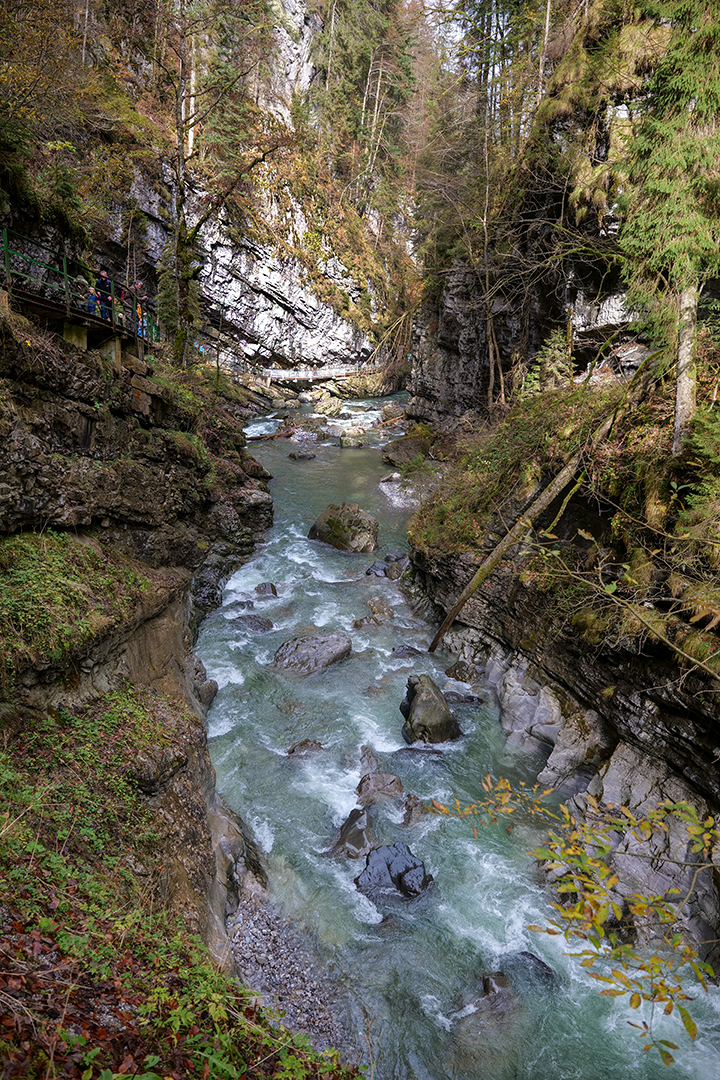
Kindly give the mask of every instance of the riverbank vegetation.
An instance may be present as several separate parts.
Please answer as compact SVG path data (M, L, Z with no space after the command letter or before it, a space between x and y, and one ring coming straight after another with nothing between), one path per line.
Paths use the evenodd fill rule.
M102 1080L133 1074L146 1080L200 1076L232 1080L240 1076L349 1079L358 1073L340 1065L334 1052L314 1053L306 1038L283 1030L280 1019L266 1013L253 994L215 969L200 938L177 911L167 911L157 896L163 873L163 849L158 832L161 822L142 797L133 774L138 757L149 748L166 747L172 752L186 725L199 724L183 705L147 691L125 686L82 709L63 708L46 716L21 710L3 717L4 745L0 755L0 866L3 878L0 992L0 1052L6 1074L38 1078L57 1075Z
M720 674L720 654L716 630L720 620L720 605L716 580L720 546L717 511L720 486L720 431L715 410L720 354L712 336L704 334L700 355L697 414L679 457L672 455L674 383L664 359L650 357L632 382L611 380L596 386L572 380L554 389L522 396L495 422L467 438L455 461L411 523L411 541L424 552L486 554L576 452L582 455L573 480L526 537L520 580L539 595L550 616L575 626L591 647L611 638L662 643L670 647L685 668L700 663L709 675ZM591 437L605 418L616 416L609 436L593 446ZM634 384L639 398L625 408Z

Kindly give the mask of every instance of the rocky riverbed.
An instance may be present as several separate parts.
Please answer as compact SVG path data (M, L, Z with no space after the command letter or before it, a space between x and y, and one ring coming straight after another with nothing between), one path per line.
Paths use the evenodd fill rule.
M290 1030L306 1034L316 1049L338 1048L347 1060L361 1057L354 1047L343 1020L345 990L322 966L311 937L300 929L296 922L289 923L263 894L241 896L237 911L228 919L227 929L242 982L256 992L264 1005L278 1012L283 1025Z

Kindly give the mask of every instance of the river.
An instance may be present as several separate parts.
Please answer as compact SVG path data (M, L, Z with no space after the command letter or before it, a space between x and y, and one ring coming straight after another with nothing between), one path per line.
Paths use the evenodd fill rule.
M314 444L315 461L291 461L287 454L298 446L282 440L254 445L254 453L274 476L275 523L253 558L227 583L223 605L203 625L197 651L220 689L208 717L208 734L220 792L251 826L267 858L273 902L312 934L329 974L343 988L347 1024L355 1033L355 1044L377 1080L572 1080L643 1080L720 1077L720 1008L716 992L693 1008L702 1032L692 1045L673 1016L665 1022L660 1036L681 1045L677 1064L666 1069L655 1052L644 1053L623 1001L598 996L598 986L565 952L565 941L526 929L551 917L548 896L528 850L537 840L522 829L487 828L476 839L466 824L429 814L406 827L395 804L371 811L377 843L406 842L435 880L423 897L379 909L353 884L365 862L332 859L327 852L356 801L362 747L370 746L386 772L398 774L406 791L425 800L469 802L482 794L481 781L486 772L532 782L543 760L507 742L494 709L483 703L453 705L465 737L436 751L405 747L399 710L409 673L427 673L442 687L468 692L444 674L454 657L425 652L434 629L413 611L394 582L365 576L366 567L387 552L406 548L406 527L412 509L398 485L378 482L388 471L376 446L359 449ZM350 633L352 656L324 673L302 681L291 680L268 667L280 644L311 627ZM306 539L309 526L330 502L356 502L380 520L379 554L351 555ZM511 1009L474 1024L471 1002L483 972L507 972L515 995ZM381 596L395 616L379 626L353 628L353 621L369 615L368 599ZM248 599L274 626L263 633L236 621ZM543 959L557 975L555 987L546 985L519 954L525 950ZM302 739L318 740L323 750L298 758L286 750ZM261 582L274 582L278 596L261 597L253 591ZM275 430L276 420L262 419L250 426L253 433ZM382 403L348 403L349 411L379 407ZM419 650L408 658L392 654L401 645Z

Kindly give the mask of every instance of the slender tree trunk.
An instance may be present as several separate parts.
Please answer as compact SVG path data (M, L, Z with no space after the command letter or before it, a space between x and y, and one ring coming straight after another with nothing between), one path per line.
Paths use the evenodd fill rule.
M337 0L334 0L331 15L330 36L327 71L326 74L326 90L328 89L329 85L334 43L334 32Z
M672 452L675 457L681 453L685 434L694 417L696 405L696 348L697 311L699 291L697 281L683 288L680 294L680 306L678 335L676 397Z
M541 103L544 86L544 72L550 26L551 10L551 0L546 0L546 6L542 45L539 62L538 81L537 108Z

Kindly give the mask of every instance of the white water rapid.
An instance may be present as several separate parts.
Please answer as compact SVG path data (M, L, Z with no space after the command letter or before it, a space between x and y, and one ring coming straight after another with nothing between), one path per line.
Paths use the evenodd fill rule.
M274 475L275 525L255 555L227 584L222 608L204 622L197 651L221 689L207 717L211 750L221 792L251 826L268 859L272 897L284 913L300 921L315 938L329 976L341 982L357 1050L379 1080L645 1080L720 1077L720 1009L716 992L692 1008L702 1032L692 1045L674 1016L667 1019L659 1036L679 1044L678 1064L666 1069L655 1052L644 1053L625 1000L597 996L599 987L566 953L565 940L529 932L527 926L551 918L548 896L528 850L538 840L522 829L487 828L476 839L466 824L429 814L407 827L393 804L370 811L377 843L405 842L435 879L424 896L379 909L353 885L365 861L336 860L327 854L340 826L355 805L362 746L370 746L386 771L399 775L406 791L429 800L468 802L481 795L481 781L486 772L532 782L542 762L506 742L494 709L481 703L453 705L465 738L434 749L408 749L402 740L400 706L409 674L426 672L443 688L453 657L425 652L434 629L414 614L395 583L364 575L368 566L387 552L404 548L408 513L398 486L378 483L387 470L378 449L312 445L316 460L296 462L286 456L298 445L282 440L253 446L258 458ZM310 627L348 632L354 645L350 658L306 680L292 680L268 667L280 644ZM306 538L310 526L327 504L353 501L380 519L380 553L352 556ZM480 1018L471 1010L484 972L506 971L514 993L513 1007ZM395 616L381 625L353 629L353 621L369 614L367 600L381 596ZM525 950L543 959L558 975L554 989L541 982L519 954ZM248 612L247 601L274 625L263 633L233 619ZM288 747L302 739L318 740L323 750L299 758L287 756ZM256 595L254 586L269 581L277 585L277 597ZM273 420L253 423L252 432L273 431ZM418 653L397 657L392 649L411 645ZM351 412L383 403L347 404ZM449 688L468 693L469 687L451 683Z

